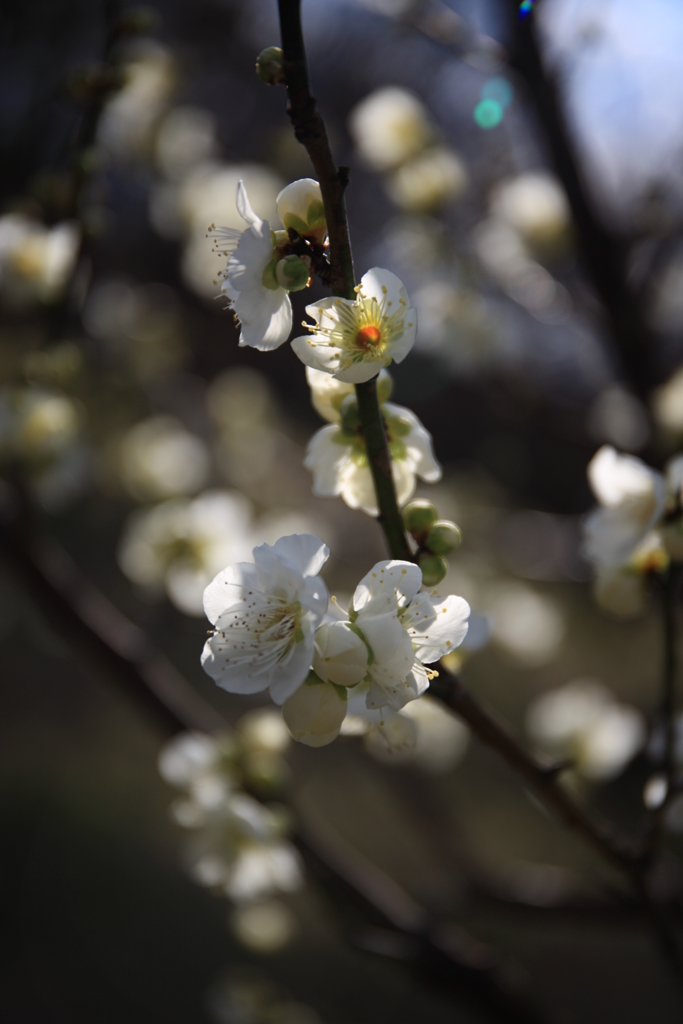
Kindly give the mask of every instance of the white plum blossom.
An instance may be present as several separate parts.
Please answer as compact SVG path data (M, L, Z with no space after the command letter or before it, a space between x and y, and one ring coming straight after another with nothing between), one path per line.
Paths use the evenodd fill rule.
M365 678L368 667L368 647L363 639L348 621L332 621L321 624L315 634L313 669L320 680L344 687L352 687Z
M379 561L360 582L354 594L350 619L360 631L371 652L368 662L369 687L366 702L368 708L380 708L387 706L396 711L422 694L428 687L431 673L424 667L456 649L467 634L470 607L463 599L452 595L441 601L436 592L421 591L422 571L413 563L396 560Z
M426 213L461 195L467 185L467 173L461 161L453 151L444 146L435 146L427 149L395 170L391 175L387 184L389 194L395 203L403 209L415 213Z
M285 187L277 196L276 205L277 213L286 230L291 228L303 237L310 238L322 243L327 235L327 229L323 201L319 183L313 179L307 178L298 180Z
M309 441L304 465L313 473L313 493L321 497L340 496L348 506L374 516L378 514L377 500L362 433L346 433L342 426L328 425L317 431ZM410 409L386 402L382 408L392 460L392 471L399 505L405 504L414 494L417 476L427 482L436 482L441 478L442 470L434 456L431 435Z
M592 679L581 679L542 694L530 705L527 715L527 728L532 737L551 754L557 757L571 759L575 770L579 775L594 781L606 781L616 777L643 746L646 736L645 722L640 712L631 706L620 703L608 689Z
M636 457L617 453L613 447L605 445L599 450L588 465L588 480L600 506L587 515L584 526L585 534L584 550L586 557L597 565L617 565L627 562L634 551L656 524L665 510L667 490L664 478Z
M311 336L301 336L292 340L292 349L306 365L333 375L339 380L348 383L359 383L370 380L393 361L400 363L410 352L416 337L417 313L410 306L406 289L395 274L380 268L373 268L364 275L356 289L357 296L354 301L332 296L306 307L306 313L316 321L313 325L306 325Z
M260 219L251 207L243 181L240 179L237 190L237 210L249 227L242 232L232 228L212 228L212 234L217 243L217 252L229 253L221 291L227 298L241 324L239 345L252 347L262 351L275 349L287 340L292 327L292 309L287 290L277 282L274 272L275 251L274 238L269 222Z
M328 604L327 588L318 573L329 555L329 548L315 536L304 534L281 537L273 546L263 544L253 550L254 563L244 562L226 567L205 590L204 609L214 629L202 652L202 666L217 684L229 692L251 694L268 689L275 703L282 704L299 688L308 675L313 658L315 628L321 623Z
M208 491L193 500L178 498L135 512L128 521L118 551L119 563L124 573L135 583L153 593L165 589L169 598L178 609L188 615L201 616L203 609L203 592L208 584L224 564L248 555L253 543L251 529L252 508L250 502L237 491Z

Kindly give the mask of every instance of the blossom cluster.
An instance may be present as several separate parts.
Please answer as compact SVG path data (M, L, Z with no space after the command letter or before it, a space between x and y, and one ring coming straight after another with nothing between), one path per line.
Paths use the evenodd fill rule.
M223 570L205 590L204 609L214 629L203 649L202 664L209 675L223 688L232 693L252 694L268 690L274 702L283 707L283 717L294 738L312 747L327 744L339 734L348 710L348 690L363 697L366 710L396 712L425 692L433 674L427 667L458 647L468 631L469 606L462 598L451 596L441 601L436 592L422 590L422 572L414 563L388 560L377 563L357 586L348 613L328 597L327 589L319 573L329 555L329 548L313 535L292 535L254 549L252 563L239 563Z
M683 520L681 516L681 488L683 484L683 456L677 455L669 461L664 474L657 472L637 457L619 454L613 447L605 445L597 452L588 466L588 479L599 505L587 517L584 524L584 554L594 564L596 571L595 593L599 603L616 614L626 616L637 614L643 607L646 596L646 579L648 574L666 570L670 560L683 561Z

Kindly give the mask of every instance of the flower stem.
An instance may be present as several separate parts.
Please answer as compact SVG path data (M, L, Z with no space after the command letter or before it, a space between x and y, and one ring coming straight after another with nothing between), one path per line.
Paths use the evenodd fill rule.
M311 95L301 21L300 0L278 0L283 54L283 65L289 102L288 113L298 140L306 148L320 185L328 228L330 259L330 283L334 294L350 300L355 300L355 279L345 202L345 190L348 183L348 168L336 166L323 120L317 111L315 98ZM391 457L379 405L375 379L356 386L356 390L362 429L379 509L378 519L392 558L413 560L398 505L391 467Z

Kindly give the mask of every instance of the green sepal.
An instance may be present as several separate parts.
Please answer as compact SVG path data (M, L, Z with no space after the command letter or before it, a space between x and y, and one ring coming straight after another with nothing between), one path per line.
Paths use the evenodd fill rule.
M358 636L362 640L366 647L368 656L368 667L374 662L374 654L361 629L353 622L348 622L348 628Z

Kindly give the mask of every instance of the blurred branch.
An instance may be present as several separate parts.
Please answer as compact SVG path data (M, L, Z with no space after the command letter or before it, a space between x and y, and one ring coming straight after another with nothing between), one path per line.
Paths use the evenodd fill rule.
M327 223L330 253L330 282L334 294L352 301L356 298L354 269L345 204L345 192L348 182L348 168L335 166L324 122L317 111L315 98L311 95L301 21L300 0L278 0L285 74L289 104L288 113L298 140L307 150L321 188ZM380 511L378 519L392 557L408 560L412 558L396 496L389 449L377 394L376 379L355 386L363 435Z
M580 257L606 314L613 347L620 360L624 374L635 393L643 399L657 380L653 359L652 339L645 323L642 308L628 282L628 248L609 231L599 217L584 179L564 110L556 78L548 73L543 65L534 15L523 19L518 16L519 4L514 0L504 0L511 34L510 64L526 84L529 99L545 136L556 171L565 189L574 220Z

